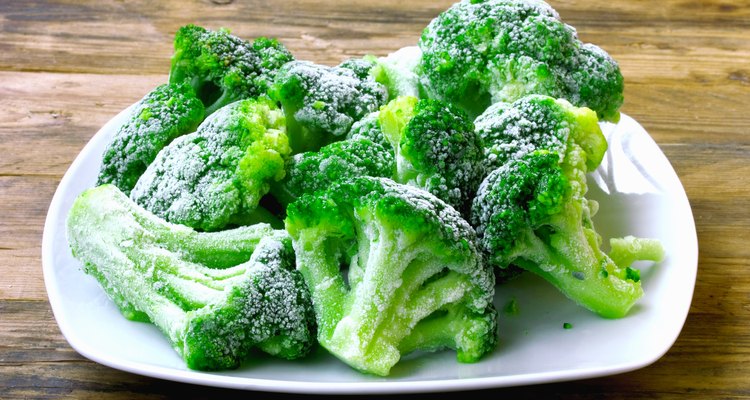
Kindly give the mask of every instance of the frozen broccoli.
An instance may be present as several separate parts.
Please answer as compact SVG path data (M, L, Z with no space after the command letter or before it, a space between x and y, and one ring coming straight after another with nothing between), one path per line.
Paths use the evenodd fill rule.
M536 0L462 0L440 14L423 31L419 44L423 54L418 70L428 95L458 104L475 117L491 104L499 101L512 102L527 94L543 94L568 100L576 106L592 108L601 119L615 121L619 119L619 109L623 101L623 77L615 60L599 47L581 42L574 28L562 22L557 12L545 2Z
M294 155L288 163L286 176L282 181L272 184L271 193L281 205L287 205L306 193L313 193L326 189L336 182L360 176L393 177L395 170L395 162L392 154L378 144L366 138L358 138L336 142L325 146L316 152L307 152Z
M389 54L385 57L380 57L375 59L375 65L370 71L377 81L383 84L387 88L389 96L389 101L401 96L409 96L421 98L425 96L417 70L420 64L422 53L418 46L408 46Z
M186 84L165 84L157 87L138 102L130 111L126 122L119 127L105 149L96 185L109 183L113 184L128 195L139 178L154 159L160 150L177 137L194 131L204 118L204 106L196 97L192 87Z
M365 72L366 66L361 65L367 60L347 61L338 67L330 67L305 61L295 61L285 64L279 72L269 93L272 98L281 103L287 119L287 128L291 147L294 153L317 150L324 145L344 138L354 122L375 111L387 101L387 92L384 86L378 83Z
M275 39L261 37L249 42L232 35L226 29L210 30L194 25L185 25L178 30L174 39L174 48L169 79L171 83L186 82L191 84L206 107L206 115L210 114L222 107L237 100L255 98L266 93L278 70L282 65L294 59L291 53Z
M481 138L484 146L488 169L492 170L506 163L511 159L521 157L525 154L535 150L545 149L564 155L568 146L581 146L587 156L586 160L587 172L593 171L600 164L608 146L599 126L596 114L588 108L573 106L564 99L556 99L543 95L528 95L512 103L497 103L491 106L474 121L476 131Z
M379 112L377 111L367 115L353 124L346 136L346 140L363 138L368 139L378 144L388 151L393 153L393 148L388 140L384 135L380 126L379 116Z
M419 100L414 97L404 96L391 101L379 111L380 128L394 149L397 172L394 180L425 189L463 213L467 212L476 190L484 175L484 152L482 143L474 128L474 124L462 110L448 103L439 100L425 99Z
M293 240L298 268L310 289L318 325L318 341L323 347L355 369L384 377L403 355L418 350L432 351L447 348L456 349L459 362L474 362L496 347L497 339L497 313L493 305L494 285L491 267L484 263L475 243L475 232L456 210L424 190L397 183L387 178L359 177L333 186L327 191L304 195L288 207L285 225Z
M643 294L637 270L617 263L601 250L601 237L595 229L592 217L597 208L596 204L585 197L587 191L586 174L586 156L581 147L571 146L563 157L557 152L546 150L537 150L515 159L492 171L482 183L473 204L471 220L480 238L481 245L491 263L500 268L515 265L541 276L578 304L604 317L619 318L624 316ZM617 255L619 260L630 261L626 254L633 259L656 259L657 252L640 250L636 247L618 246L625 254ZM650 246L661 247L658 241L650 240Z
M253 100L241 100L222 108L207 118L194 133L180 137L164 148L138 181L131 193L131 198L143 207L168 221L207 231L221 229L230 224L248 224L260 221L273 222L265 219L271 214L258 207L261 197L267 193L272 181L282 179L285 173L284 166L290 152L286 134L283 114L272 101L266 98L260 98Z
M83 192L74 203L67 219L68 240L74 256L84 264L84 271L94 277L126 317L132 320L152 323L160 329L191 369L212 370L235 368L252 355L251 350L258 348L272 355L288 359L298 358L307 355L315 342L315 319L309 294L303 279L295 269L295 257L289 236L283 231L275 231L268 225L247 226L221 232L201 233L181 225L170 224L139 207L113 185L103 185Z

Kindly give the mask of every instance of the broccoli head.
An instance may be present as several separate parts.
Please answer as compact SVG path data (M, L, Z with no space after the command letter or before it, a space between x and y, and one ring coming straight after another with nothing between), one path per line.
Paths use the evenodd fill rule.
M174 53L172 57L170 74L169 78L171 83L184 82L191 84L206 107L206 115L210 114L222 107L237 100L255 98L266 93L278 70L282 65L294 59L291 53L275 39L261 37L249 42L232 35L226 29L210 30L194 25L185 25L178 30L174 39Z
M250 224L269 215L258 206L261 197L269 191L271 182L282 179L285 173L284 167L290 151L286 134L283 114L272 101L266 98L238 101L222 108L208 117L198 128L196 132L178 138L162 150L138 181L131 193L131 198L143 207L168 221L207 231L221 229L230 224Z
M580 148L575 148L561 159L560 154L547 150L537 150L515 159L492 171L481 184L473 204L471 220L480 238L481 245L491 263L500 268L515 265L541 276L578 304L604 317L613 318L623 317L643 294L637 270L615 263L601 248L601 237L595 229L592 218L597 206L586 198L585 156L580 154ZM635 258L646 259L655 253L640 251L634 247L620 246L621 250ZM650 241L651 246L661 247L658 241ZM619 260L627 260L622 254Z
M286 176L282 181L272 184L271 193L279 203L285 206L289 204L306 193L313 193L326 189L337 182L360 176L391 177L395 174L395 162L392 154L380 145L365 138L359 138L331 143L323 147L318 152L307 152L294 155L288 162Z
M112 183L128 195L139 178L155 158L159 151L177 137L194 131L204 118L204 108L202 102L198 100L192 87L185 83L165 84L158 86L133 106L124 124L119 127L105 149L96 185Z
M379 110L379 119L381 130L393 147L397 166L396 181L425 189L463 213L467 212L476 190L484 174L484 152L482 143L474 128L474 124L462 110L444 101L404 96L391 101Z
M384 86L378 83L364 71L368 68L362 65L366 60L355 61L350 60L337 67L330 67L306 61L295 61L285 64L278 73L269 94L275 100L281 103L286 116L290 144L294 153L317 150L328 143L343 139L354 122L375 111L387 101L387 92Z
M197 232L187 227L168 223L138 206L114 186L106 184L86 191L75 200L67 220L68 239L74 256L84 264L84 271L94 277L126 317L132 320L152 323L160 329L191 369L212 370L235 368L252 355L252 350L256 348L278 357L293 359L307 355L315 342L316 331L311 300L303 278L295 269L295 257L289 236L283 231L274 231L269 225L261 224L217 232Z
M380 126L379 116L379 112L377 111L367 115L353 124L346 136L347 140L364 138L376 143L381 146L386 150L392 152L393 148L388 140L384 135Z
M416 46L409 46L400 49L383 57L379 57L375 59L375 66L369 71L377 82L381 83L387 88L389 96L389 101L401 96L425 97L424 91L421 85L419 76L417 70L420 64L422 54L420 48Z
M455 209L424 190L395 182L387 178L359 177L332 186L329 190L303 196L288 207L285 225L292 238L297 258L297 268L302 274L310 290L318 324L318 341L323 347L355 369L384 377L403 355L418 350L432 351L447 348L456 349L459 362L474 362L493 349L497 342L497 313L493 305L494 285L491 267L485 264L475 244L476 236L473 229Z
M597 113L600 119L615 121L619 120L619 109L623 102L623 78L618 65L605 51L592 44L582 44L574 28L562 22L557 12L545 2L537 0L462 0L440 14L423 31L419 44L423 54L419 70L425 90L430 96L454 102L475 117L491 104L499 101L512 102L527 94L543 94L558 98L565 98L578 107L589 107Z
M601 131L596 114L588 108L574 106L564 99L556 99L543 95L528 95L512 103L499 102L492 105L474 121L476 131L483 142L488 169L492 170L506 163L511 159L518 158L532 151L544 149L564 155L568 146L580 146L586 156L587 172L593 171L600 163L608 147L606 139Z

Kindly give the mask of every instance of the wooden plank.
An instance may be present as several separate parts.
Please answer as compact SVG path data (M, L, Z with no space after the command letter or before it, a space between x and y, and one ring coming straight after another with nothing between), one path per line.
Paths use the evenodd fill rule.
M0 301L0 311L4 318L0 333L5 340L0 346L0 383L0 398L42 397L37 396L41 391L46 396L94 397L104 395L110 398L128 398L140 393L160 397L190 388L191 398L239 397L249 395L245 392L203 387L194 387L139 376L112 369L89 361L74 352L59 333L47 303L40 301ZM604 378L555 384L497 390L492 392L516 399L536 399L554 393L556 398L599 398L614 393L630 393L630 397L650 397L656 393L668 396L688 396L695 391L712 398L745 398L750 394L744 378L750 375L750 356L747 324L726 323L734 316L729 312L692 313L676 343L666 355L651 366L632 372ZM424 398L451 397L450 392L443 395L410 395ZM706 380L693 380L694 376L705 376ZM291 395L276 394L281 398L292 398ZM713 334L717 339L705 340Z

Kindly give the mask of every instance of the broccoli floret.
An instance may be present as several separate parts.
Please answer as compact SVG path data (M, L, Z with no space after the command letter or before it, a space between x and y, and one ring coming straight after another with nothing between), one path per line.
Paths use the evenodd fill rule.
M396 181L425 189L463 213L467 212L476 190L484 175L484 152L482 142L474 130L474 124L461 109L443 101L405 96L391 101L379 111L379 120L382 131L394 149L397 166Z
M619 120L619 109L623 102L623 78L616 61L603 50L592 44L583 44L577 36L575 29L561 21L557 12L545 2L532 0L462 0L452 6L430 22L421 35L419 46L423 53L418 71L429 96L455 102L475 117L491 104L499 101L512 102L527 94L543 94L568 100L575 106L592 108L601 119L615 121Z
M84 264L84 271L96 278L104 290L126 317L132 320L152 323L160 329L191 369L212 370L235 368L257 348L275 356L292 359L307 355L315 342L316 331L311 300L303 278L295 269L295 257L289 236L283 231L276 231L264 224L211 233L200 233L181 225L170 224L139 207L113 185L103 185L83 192L74 203L67 219L68 239L74 256Z
M424 97L425 93L421 85L417 69L419 67L422 55L421 50L416 46L408 46L389 54L385 57L380 57L375 60L375 66L371 69L370 73L375 77L376 81L381 83L388 89L389 101L401 96Z
M375 65L376 59L371 56L367 56L360 58L351 58L344 61L338 65L339 68L343 68L351 70L359 79L363 80L367 80L371 73L370 72Z
M260 215L267 215L258 208L259 199L269 191L271 181L282 179L285 173L284 166L290 152L284 124L284 115L271 100L263 97L253 100L242 100L224 107L211 115L201 124L196 132L180 137L164 148L138 181L131 193L131 198L143 207L168 221L207 231L221 229L230 224L247 224L256 222Z
M139 178L154 159L160 150L177 137L194 131L204 118L204 106L196 97L193 88L186 84L163 84L153 90L133 106L124 124L119 127L105 149L96 185L109 183L113 184L128 195Z
M516 265L541 276L578 304L604 317L613 318L623 317L643 294L636 270L619 266L600 249L601 239L595 228L591 218L596 208L595 204L586 198L586 157L580 147L572 146L564 157L554 151L538 150L512 160L491 172L482 183L473 204L471 220L480 238L481 245L491 263L500 268Z
M306 61L294 61L284 65L279 72L269 93L274 100L280 102L286 115L290 144L294 153L317 150L324 145L344 138L354 122L375 111L387 101L387 92L384 86L378 83L368 75L363 75L363 69L359 62L349 61L338 67L330 67Z
M318 325L318 340L321 345L353 368L368 373L385 376L403 355L418 350L433 351L446 348L456 349L459 362L474 362L493 349L497 342L497 313L493 305L494 285L491 267L485 264L475 242L475 232L456 210L424 190L397 183L387 178L359 177L332 186L329 190L305 195L289 206L285 225L293 240L298 269L302 274L311 292Z
M488 170L492 170L506 163L511 159L518 158L534 150L546 149L564 155L568 146L576 145L582 147L587 157L586 161L587 171L593 171L600 164L608 146L606 139L601 131L596 114L590 109L571 105L568 101L543 95L528 95L512 103L497 103L492 105L474 121L477 134L481 137L484 146Z
M255 98L266 93L278 70L282 65L294 59L291 53L275 39L261 37L249 42L230 34L227 29L210 30L194 25L185 25L178 30L174 39L174 53L172 57L170 76L170 83L187 82L192 85L205 105L207 115L237 100Z
M388 140L383 133L380 124L378 111L376 111L367 115L353 124L346 136L347 140L364 138L372 141L383 147L386 151L393 152L393 148Z
M335 142L325 146L316 152L307 152L294 155L288 162L286 176L282 181L272 184L271 193L282 205L286 206L306 193L312 193L329 188L333 183L360 176L390 177L394 175L396 166L393 155L377 143L365 138L354 139Z

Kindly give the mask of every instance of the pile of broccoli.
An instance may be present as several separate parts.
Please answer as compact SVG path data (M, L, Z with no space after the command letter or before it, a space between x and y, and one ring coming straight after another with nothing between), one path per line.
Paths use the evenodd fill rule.
M317 345L362 373L384 376L408 353L453 349L459 362L478 362L497 348L502 329L493 300L504 281L526 271L539 275L579 305L605 318L623 318L643 294L635 261L660 261L665 255L659 240L629 236L611 239L608 254L592 221L599 203L587 198L587 174L598 167L609 147L598 122L618 120L624 82L616 62L598 46L582 43L548 3L531 0L463 0L438 15L424 30L417 43L382 57L349 58L334 68L295 58L278 40L262 37L249 42L225 31L187 25L177 30L169 79L138 102L107 145L96 184L78 197L67 216L68 241L73 254L128 319L155 324L190 368L200 370L237 368L257 350L288 360L307 356Z

